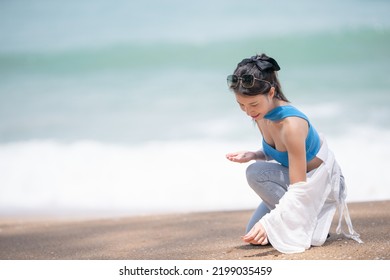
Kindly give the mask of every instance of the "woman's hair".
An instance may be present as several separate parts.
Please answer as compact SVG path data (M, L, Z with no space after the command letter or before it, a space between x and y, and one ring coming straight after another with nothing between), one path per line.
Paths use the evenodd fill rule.
M260 94L264 94L268 93L271 88L271 84L275 89L275 98L288 102L290 101L284 95L279 81L277 75L276 71L280 70L280 68L276 61L273 58L269 57L263 53L263 54L254 56L248 59L245 59L240 62L234 72L234 75L241 77L242 75L251 74L256 78L262 80L268 81L270 84L256 80L253 87L249 88L244 88L240 82L235 88L231 88L236 94L250 95L252 96Z

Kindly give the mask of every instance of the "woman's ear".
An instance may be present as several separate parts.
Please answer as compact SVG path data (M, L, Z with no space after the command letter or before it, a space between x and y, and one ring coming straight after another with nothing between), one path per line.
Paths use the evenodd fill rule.
M275 96L275 87L272 86L269 92L268 91L268 96L271 101Z

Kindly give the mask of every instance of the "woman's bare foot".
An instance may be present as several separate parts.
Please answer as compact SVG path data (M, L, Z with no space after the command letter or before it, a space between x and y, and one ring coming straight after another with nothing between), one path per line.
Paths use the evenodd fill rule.
M251 242L250 244L255 245L263 245L261 246L268 245L269 244L267 236L263 241L264 242L259 243L255 242Z

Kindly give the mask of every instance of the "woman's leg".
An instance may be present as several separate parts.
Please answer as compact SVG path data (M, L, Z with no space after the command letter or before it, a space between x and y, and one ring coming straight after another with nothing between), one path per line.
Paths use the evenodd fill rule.
M246 230L245 232L248 233L257 222L266 214L270 212L270 209L263 203L265 202L261 202L260 204L254 212L251 217L247 225Z
M280 199L285 193L289 184L289 177L288 168L276 163L270 162L258 161L248 166L246 173L248 183L253 190L258 194L262 201L252 216L248 223L246 231L247 232L266 214L273 209Z

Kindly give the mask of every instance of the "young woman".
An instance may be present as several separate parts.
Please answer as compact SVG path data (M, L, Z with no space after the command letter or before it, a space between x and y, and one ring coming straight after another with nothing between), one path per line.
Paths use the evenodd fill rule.
M319 246L324 243L328 235L332 219L337 207L339 208L340 216L337 233L341 233L341 220L343 213L349 229L349 234L343 233L361 243L359 236L353 229L345 202L344 179L331 151L327 147L325 139L319 135L307 117L297 109L293 107L283 93L276 73L280 68L277 62L263 53L241 61L238 65L233 74L227 77L228 86L235 94L236 99L241 109L257 124L263 139L263 149L258 151L243 151L226 154L227 159L234 162L243 163L255 160L247 169L246 175L249 185L260 197L262 201L252 216L247 226L246 234L241 238L246 242L257 245L265 245L270 242L276 249L284 253L292 253L301 252L313 245Z

